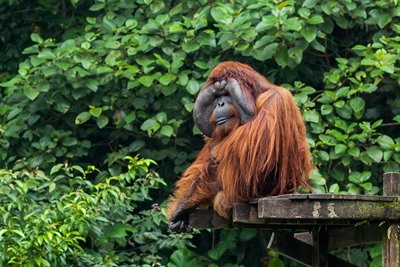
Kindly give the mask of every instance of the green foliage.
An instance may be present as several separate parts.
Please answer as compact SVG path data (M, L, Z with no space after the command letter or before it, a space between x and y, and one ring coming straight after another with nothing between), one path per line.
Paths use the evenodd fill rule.
M3 219L0 223L0 262L2 266L126 266L132 263L139 264L160 264L162 260L159 249L167 250L179 246L179 241L163 234L160 227L165 223L165 217L155 203L151 209L143 209L140 204L147 200L151 200L149 192L166 183L155 173L148 170L151 160L128 157L128 166L127 171L117 176L110 176L90 165L85 172L80 166L64 164L54 165L49 174L37 169L30 171L24 167L25 162L18 162L14 170L0 169L0 215ZM95 183L89 179L90 175L95 177Z
M292 89L309 127L309 139L317 169L312 176L317 191L347 192L376 194L379 190L381 171L398 171L400 161L400 141L389 126L396 125L399 102L395 88L398 78L396 63L399 39L396 35L398 29L395 18L400 14L399 7L392 7L391 3L374 4L354 1L346 4L286 1L279 3L264 1L226 3L217 1L211 5L200 2L177 3L173 6L160 1L130 3L97 1L92 7L83 32L60 42L55 39L46 39L37 33L30 34L33 45L26 48L23 53L29 57L19 65L19 74L0 85L5 88L0 113L3 117L0 129L3 137L0 148L0 157L5 163L26 157L29 166L46 168L62 159L85 165L106 163L110 166L131 153L140 153L160 163L160 171L169 176L184 170L196 154L190 147L193 141L190 118L194 97L203 84L209 69L222 59L228 59L233 54L236 59L253 59L253 64L257 69L258 61L265 62L266 73L272 81L294 82L286 86ZM362 170L363 166L370 166L372 177L360 183L348 182L352 171ZM361 30L366 38L343 39L341 35ZM368 31L362 28L363 22L369 25ZM390 9L391 16L380 16ZM106 158L95 157L98 153L105 154ZM320 55L303 57L304 53ZM392 92L393 98L385 97Z
M400 29L398 1L327 0L285 1L172 1L150 0L124 1L117 0L69 1L53 1L25 2L0 0L0 34L4 53L0 58L0 160L2 171L2 213L8 213L0 230L1 241L14 249L3 255L3 265L14 257L40 265L79 262L83 265L99 264L183 266L189 264L231 266L243 264L255 258L250 250L237 251L237 247L246 247L248 240L240 239L241 233L234 231L223 232L214 247L187 249L176 235L166 233L166 222L159 211L150 207L153 202L162 203L170 192L170 188L158 188L160 181L148 168L148 163L128 156L138 153L157 162L157 170L170 186L193 159L202 145L198 129L193 124L191 116L195 96L204 84L210 69L222 60L236 60L248 63L275 83L282 84L292 91L308 125L308 139L315 165L311 178L315 192L380 194L383 171L400 171L400 140L398 133L400 122L399 65ZM130 200L120 198L125 186L129 187ZM72 232L61 232L59 225L64 223ZM375 259L380 256L371 250L369 257ZM279 266L280 259L272 257L275 262L270 266ZM136 249L126 252L132 241ZM263 266L259 260L252 266ZM98 172L91 165L105 171ZM184 239L192 235L178 235Z

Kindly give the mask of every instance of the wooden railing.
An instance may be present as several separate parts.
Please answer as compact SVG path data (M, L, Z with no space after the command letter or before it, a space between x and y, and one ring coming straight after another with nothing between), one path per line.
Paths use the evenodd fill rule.
M272 229L274 233L269 247L280 254L312 267L339 266L337 267L356 266L332 255L328 251L344 247L356 246L378 242L382 242L382 267L399 267L399 260L400 196L400 173L385 173L383 177L383 196L339 194L294 194L282 195L257 199L247 204L239 203L234 205L231 219L222 218L212 210L196 210L191 213L189 225L194 228L255 228Z

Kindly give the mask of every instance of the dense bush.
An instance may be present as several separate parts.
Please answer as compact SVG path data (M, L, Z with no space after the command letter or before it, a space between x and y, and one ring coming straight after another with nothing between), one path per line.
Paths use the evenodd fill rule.
M145 206L144 201L151 201L149 194L151 189L156 189L165 182L156 174L148 170L151 160L127 157L128 169L117 176L112 176L91 166L85 171L79 166L62 163L55 165L49 174L37 169L31 171L27 170L24 162L17 162L15 170L0 169L0 211L2 218L0 225L0 262L1 266L136 266L157 264L174 249L181 247L185 244L173 235L167 235L162 231L165 218L156 202L150 207ZM91 182L90 175L95 180Z
M0 30L6 52L0 59L3 69L0 96L0 160L2 167L2 192L14 191L2 195L2 207L19 203L20 207L1 208L1 216L14 220L15 229L2 225L0 241L3 245L32 242L3 257L3 262L23 261L27 255L41 259L40 263L83 261L116 264L127 257L140 266L136 245L140 244L141 258L155 265L181 266L192 261L199 266L207 264L260 264L260 251L235 250L255 240L257 233L223 232L219 243L205 257L197 254L209 251L210 237L204 234L193 240L198 249L189 250L176 240L178 248L170 258L164 247L175 235L167 235L164 219L159 218L161 213L150 207L153 202L162 203L166 198L177 175L189 165L202 145L201 137L191 118L194 99L212 68L222 60L238 60L251 65L275 83L284 85L292 91L308 125L308 137L315 164L312 180L316 192L379 194L381 187L381 176L384 171L400 171L400 140L398 132L400 122L399 59L400 8L397 1L328 0L286 1L165 1L158 0L119 1L39 1L38 6L29 1L0 1L2 14ZM142 189L157 187L150 194L153 200L138 196L122 207L118 216L105 215L107 207L112 210L117 197L104 198L101 192L128 190L115 185L123 182L132 186L132 181L119 180L111 182L110 177L126 177L126 157L138 154L158 162L156 169L167 182L167 188L145 184ZM64 238L65 232L51 228L53 224L71 216L65 206L79 204L73 199L80 189L87 214L82 214L83 226L75 229L73 223L65 223L75 232L61 243L40 237L56 231L53 235ZM33 222L25 223L15 213L24 205L28 207L23 214ZM113 221L118 229L108 229L97 216ZM87 177L85 170L98 166L100 174ZM53 249L41 258L42 244ZM131 248L127 238L134 235L135 248ZM56 168L66 177L58 182ZM139 215L134 212L138 201L142 211ZM100 206L92 207L93 200L104 202ZM90 253L81 254L80 248L91 249ZM136 229L141 221L149 228ZM26 19L21 22L17 14L24 14ZM22 38L14 42L16 32ZM137 194L133 187L127 194ZM46 216L33 216L28 214L50 214ZM53 203L55 198L66 202ZM33 228L42 226L38 233ZM28 227L25 233L21 227Z

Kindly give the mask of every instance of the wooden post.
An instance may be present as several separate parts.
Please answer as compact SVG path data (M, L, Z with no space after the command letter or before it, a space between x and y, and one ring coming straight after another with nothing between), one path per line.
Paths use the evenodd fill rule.
M312 250L312 267L328 267L328 243L327 232L326 230L323 226L321 229L312 231L312 237L313 241Z
M400 223L393 223L388 226L386 231L384 231L382 241L382 267L398 267L399 261L399 231ZM383 176L383 194L389 196L400 196L400 173L385 173Z

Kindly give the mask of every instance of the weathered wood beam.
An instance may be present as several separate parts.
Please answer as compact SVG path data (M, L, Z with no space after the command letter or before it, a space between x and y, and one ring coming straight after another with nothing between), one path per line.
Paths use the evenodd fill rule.
M357 246L375 243L380 242L382 238L382 234L386 228L385 226L380 226L377 222L376 224L372 224L356 226L334 229L329 229L327 232L327 240L328 250L333 250L344 247L348 247ZM310 245L313 245L312 234L309 232L305 232L301 233L295 233L294 236L297 239Z
M398 267L399 260L400 212L400 173L384 173L383 196L348 195L326 194L293 194L267 197L252 201L248 204L235 204L233 208L232 220L222 218L212 210L194 210L190 215L189 225L194 228L223 228L236 227L240 228L253 227L276 229L314 229L313 234L297 234L296 238L285 236L283 241L282 236L278 236L274 244L274 249L281 254L307 264L320 267L331 266L355 266L326 253L330 249L366 244L378 241L380 235L383 242L382 256L382 266L387 267ZM314 226L325 226L325 232L316 232ZM353 227L334 229L346 225L353 225ZM387 221L383 227L379 223L383 221ZM367 225L355 226L361 223L368 223Z
M266 220L265 219L261 219L258 217L258 213L257 206L243 203L238 203L234 205L234 206L232 214L232 221L235 223L256 224L265 224Z
M399 205L397 201L379 202L380 201L360 200L332 199L308 199L296 200L287 198L267 197L258 200L258 217L269 220L273 219L300 220L329 220L333 221L338 220L355 220L359 221L366 220L400 220Z
M193 228L198 228L202 229L207 228L214 228L219 229L224 228L228 228L232 227L231 224L231 220L220 216L213 210L209 209L203 209L205 210L197 209L199 210L195 210L191 211L189 218L189 226Z
M390 225L386 228L387 230L383 232L382 237L382 266L387 267L398 267L399 265L399 230L400 224L396 223Z
M383 233L382 238L382 266L387 267L399 267L399 232L400 224L396 222L391 224L392 225L387 226L387 230ZM383 177L383 194L387 196L399 196L400 192L400 173L385 173Z
M313 262L313 247L294 238L292 234L282 234L278 232L275 232L275 237L272 243L271 249L281 255L289 258L295 261L303 264L310 267L314 267ZM356 266L348 262L330 254L327 254L326 263L328 265L319 265L319 267L326 266L354 267Z
M328 267L328 246L327 233L326 229L321 229L320 231L314 230L312 232L312 238L313 242L312 249L312 266L315 267Z

